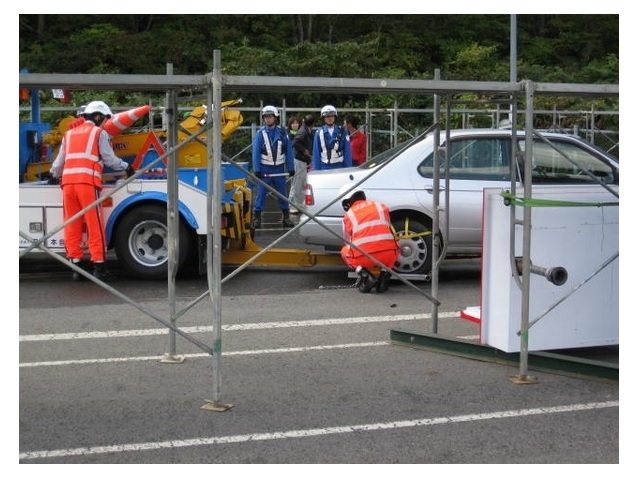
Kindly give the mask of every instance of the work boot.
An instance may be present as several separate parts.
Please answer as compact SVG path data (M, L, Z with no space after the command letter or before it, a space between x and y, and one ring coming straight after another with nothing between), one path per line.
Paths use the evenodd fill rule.
M72 281L75 282L79 282L85 279L84 278L79 272L73 271L72 274Z
M71 278L73 282L79 282L85 280L85 277L78 272L74 270L72 270L72 276ZM80 267L80 261L76 261L72 260L72 263L77 266Z
M94 262L93 276L97 279L105 283L111 282L111 276L110 272L106 268L105 263L100 263Z
M376 291L379 293L382 293L388 290L391 277L391 274L385 270L383 270L380 274L377 281Z
M261 228L262 212L260 211L254 211L253 213L252 228L256 229Z
M283 227L288 228L292 228L296 225L290 220L290 211L288 210L282 210L283 214L283 218L282 223Z
M355 272L359 275L359 280L357 286L361 293L368 293L377 285L377 281L369 271L365 268L358 266Z

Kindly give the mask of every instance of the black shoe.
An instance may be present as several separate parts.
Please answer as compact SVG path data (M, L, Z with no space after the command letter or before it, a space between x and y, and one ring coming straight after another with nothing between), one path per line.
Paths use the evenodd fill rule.
M292 228L296 225L288 218L284 218L282 224L284 228Z
M77 282L86 280L86 279L83 275L78 272L74 270L72 270L72 275L71 279L73 282ZM78 267L83 268L81 265L81 261L73 264Z
M110 282L112 278L110 272L106 268L102 262L94 264L93 276L97 279L105 283Z
M388 290L391 277L390 273L386 271L382 271L379 276L378 279L377 283L376 290L378 293L382 293Z
M253 216L252 225L251 223L252 228L257 229L261 228L262 212L260 211L255 211L253 212Z
M282 210L283 216L282 224L284 228L292 228L296 225L291 221L290 216L290 210L288 209L284 209Z
M366 268L362 268L359 272L360 280L361 280L358 284L358 288L361 293L368 293L377 285L377 281L372 275Z

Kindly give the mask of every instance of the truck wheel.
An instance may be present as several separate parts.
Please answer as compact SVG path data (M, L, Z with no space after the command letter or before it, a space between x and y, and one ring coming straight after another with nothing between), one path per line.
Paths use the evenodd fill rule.
M432 263L432 228L426 226L421 222L407 217L393 220L392 223L396 233L396 238L400 247L400 254L393 270L400 274L427 274L431 271Z
M169 246L166 208L156 205L145 205L135 208L129 212L119 221L115 234L114 247L119 261L127 272L141 279L152 280L167 278ZM179 248L178 269L184 266L191 254L192 248L192 236L185 222L181 220L179 228Z

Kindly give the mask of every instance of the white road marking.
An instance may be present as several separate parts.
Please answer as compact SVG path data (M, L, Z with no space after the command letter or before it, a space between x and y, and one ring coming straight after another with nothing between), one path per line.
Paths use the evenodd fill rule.
M376 346L389 345L389 342L383 341L352 344L334 345L327 345L307 347L293 347L273 349L253 350L222 352L222 356L235 356L254 355L301 352L319 350L325 350L369 347ZM30 367L55 366L64 366L82 364L113 363L141 361L158 361L162 359L162 356L145 356L143 357L129 357L111 358L56 361L21 363L19 368ZM208 357L209 353L200 353L196 354L185 354L184 358L189 358Z
M412 314L408 315L393 315L366 317L354 317L299 321L252 323L246 324L222 325L222 331L240 331L264 329L323 326L334 325L356 324L421 320L428 320L432 316L428 314ZM57 334L19 335L19 342L25 342L90 339L130 337L140 336L167 335L168 328L153 329L112 331L94 332L81 332ZM204 333L213 331L213 326L198 326L181 328L186 333ZM460 318L460 312L442 312L438 314L438 318Z
M430 319L430 315L418 314L389 316L337 318L317 320L255 323L230 325L222 326L222 331L236 331L265 329L288 328L371 323L393 322ZM80 332L61 334L20 335L20 342L31 342L114 338L159 335L166 335L168 329L154 329L96 332ZM320 350L328 350L350 348L362 348L389 345L386 341L337 345L327 345L317 346L223 352L223 356L256 355L290 353ZM136 357L105 358L72 360L31 362L20 363L18 367L23 368L55 366L64 366L85 364L114 363L145 361L159 361L163 356L142 356ZM187 333L204 333L212 331L212 326L196 326L181 329ZM441 312L438 318L451 318L459 316L459 312ZM207 353L185 354L185 358L206 357ZM468 339L478 339L477 335L457 338Z
M608 401L560 406L544 407L445 417L428 418L409 420L401 420L390 422L329 427L325 428L254 433L250 434L186 439L182 440L170 440L159 442L139 443L86 447L70 449L46 450L19 453L19 460L30 460L115 453L137 452L142 451L225 444L243 443L320 436L359 432L364 432L468 422L488 421L498 419L565 413L580 411L619 407L619 401Z
M250 350L222 352L222 356L243 356L306 352L324 350L332 350L352 348L362 348L375 347L389 345L389 341L378 341L376 342L369 342L346 344L313 346L303 347L292 347L272 349ZM159 361L164 357L160 356L141 356L139 357L130 357L108 358L52 361L30 362L20 363L18 367L25 368L56 366L83 365L113 363L148 361ZM195 354L184 354L183 358L191 358L208 357L209 353L199 353ZM466 339L478 339L477 335L467 337L456 337Z

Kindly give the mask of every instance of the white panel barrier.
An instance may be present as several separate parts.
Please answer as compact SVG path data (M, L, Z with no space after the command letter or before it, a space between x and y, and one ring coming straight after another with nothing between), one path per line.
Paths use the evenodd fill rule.
M528 349L532 351L614 345L619 343L619 223L617 198L599 186L580 186L571 188L533 187L532 199L554 200L553 206L532 206L531 265L539 272L530 274L530 296ZM484 196L482 280L480 316L481 343L508 352L520 352L520 341L522 292L512 276L510 260L510 207L506 205L500 189L485 189ZM515 225L515 257L522 257L523 226ZM523 220L523 206L517 206L515 218ZM578 206L563 206L561 202L578 202L586 204ZM561 285L562 280L562 268L566 269L566 280ZM518 191L515 196L521 199L524 192Z

